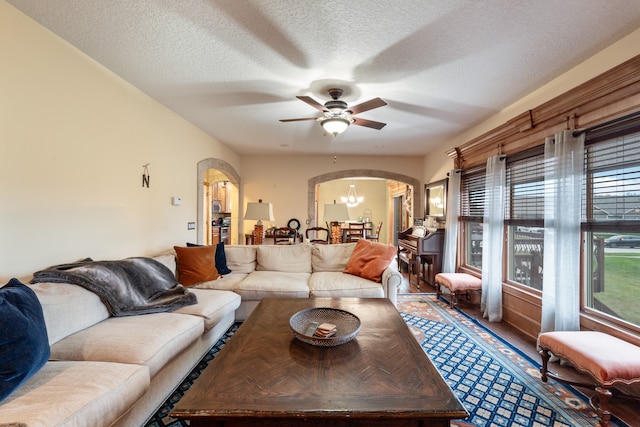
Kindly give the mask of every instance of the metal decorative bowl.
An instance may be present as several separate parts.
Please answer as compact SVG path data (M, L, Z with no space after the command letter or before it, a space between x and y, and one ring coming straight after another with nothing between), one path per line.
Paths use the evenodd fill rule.
M352 313L344 310L332 308L310 308L295 313L290 319L290 328L294 336L301 341L316 346L320 346L329 347L343 344L355 338L360 329L361 323L360 319ZM329 323L336 325L336 332L333 336L326 338L315 336L310 336L305 334L312 322L317 322L318 324Z

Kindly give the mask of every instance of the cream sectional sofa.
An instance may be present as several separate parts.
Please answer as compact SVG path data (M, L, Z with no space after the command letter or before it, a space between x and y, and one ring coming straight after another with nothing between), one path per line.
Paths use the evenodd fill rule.
M114 426L133 427L143 425L234 322L235 311L240 305L239 294L227 291L192 289L198 300L197 304L180 308L175 311L122 317L111 317L106 307L97 295L79 286L63 283L36 283L28 286L36 292L43 311L51 352L49 360L41 369L0 403L0 426L25 427L62 426ZM173 254L155 258L175 271L176 266Z
M0 427L89 426L112 426L133 427L143 425L234 322L244 320L264 297L371 297L388 298L395 304L402 277L392 261L380 274L380 283L344 271L356 247L356 243L331 245L300 245L225 246L226 262L232 272L213 281L197 284L189 289L197 296L198 303L169 312L119 317L112 317L98 296L82 287L66 283L40 283L29 285L35 292L42 308L52 356L41 369L0 403ZM176 264L176 253L172 252L153 258L178 274Z
M383 270L380 283L352 274L343 273L357 244L349 243L325 245L304 243L295 245L259 245L255 246L225 245L225 253L228 267L232 272L216 280L197 284L195 288L232 291L240 295L242 302L236 312L236 321L244 321L261 300L266 297L285 298L339 297L388 298L396 305L398 288L402 282L402 277L393 261Z

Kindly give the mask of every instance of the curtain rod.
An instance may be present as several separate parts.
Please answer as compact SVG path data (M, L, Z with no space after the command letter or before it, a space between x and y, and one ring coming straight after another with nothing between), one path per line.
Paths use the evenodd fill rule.
M621 122L635 117L640 116L640 111L636 111L636 112L604 122L594 126L582 129L577 130L572 133L573 136L576 137L584 133L588 133L588 132L602 128L607 126Z

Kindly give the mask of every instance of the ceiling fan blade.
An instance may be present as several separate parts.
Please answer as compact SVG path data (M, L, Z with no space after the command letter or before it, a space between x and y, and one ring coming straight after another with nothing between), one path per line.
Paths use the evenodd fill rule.
M283 122L289 122L300 121L315 120L319 120L315 117L308 117L310 118L305 118L287 119L281 119L278 121Z
M328 111L324 106L316 101L312 98L308 96L297 96L297 98L308 104L314 108L320 111Z
M387 105L385 101L380 98L375 98L370 100L354 106L349 108L353 115L376 108L378 108Z
M386 126L386 123L378 122L360 118L352 118L353 120L353 124L367 127L379 130Z

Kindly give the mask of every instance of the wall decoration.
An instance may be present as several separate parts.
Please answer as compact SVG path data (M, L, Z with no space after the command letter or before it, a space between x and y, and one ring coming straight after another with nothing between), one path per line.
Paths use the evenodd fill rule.
M431 183L425 185L425 217L433 217L444 221L446 214L446 207L447 187L448 179L441 180Z
M143 187L145 187L149 188L150 181L149 170L148 172L148 167L150 163L146 163L148 164L143 165L142 184Z

